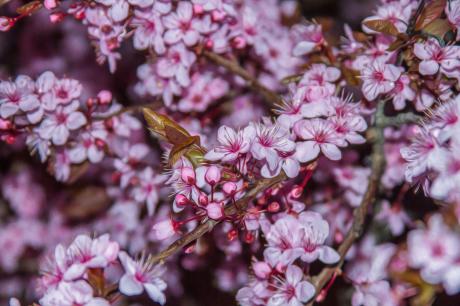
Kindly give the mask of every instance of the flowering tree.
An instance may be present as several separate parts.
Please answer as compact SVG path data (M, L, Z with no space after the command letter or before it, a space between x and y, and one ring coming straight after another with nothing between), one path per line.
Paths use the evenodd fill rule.
M206 295L226 296L231 294L239 305L299 306L321 303L332 305L430 305L438 301L448 306L458 300L460 289L460 0L382 0L372 15L364 19L359 29L324 19L303 21L297 2L270 0L107 0L35 1L0 0L0 44L13 63L0 63L1 208L0 213L0 299L12 306L29 304L47 306L185 304L192 300L198 305L208 305L209 298L196 294L197 282L206 288Z

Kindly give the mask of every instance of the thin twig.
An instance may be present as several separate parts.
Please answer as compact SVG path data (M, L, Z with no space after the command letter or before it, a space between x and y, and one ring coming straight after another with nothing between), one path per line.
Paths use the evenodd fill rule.
M384 137L383 133L385 117L383 112L385 103L382 101L378 104L374 126L376 135L372 148L371 163L371 173L367 189L359 206L354 211L354 217L352 225L338 249L340 259L338 263L332 267L325 267L317 276L313 278L312 282L316 289L316 293L312 300L308 305L313 305L317 296L320 294L322 289L328 282L335 273L340 272L341 267L343 264L347 253L355 241L361 236L364 226L366 217L369 209L375 201L378 191L381 178L382 177L385 165L385 161L383 149L384 141Z
M281 105L283 101L279 95L266 87L262 84L253 76L236 62L228 59L222 56L212 52L204 50L202 53L206 58L218 65L223 67L244 79L247 82L248 86L252 88L258 92L270 103L270 107Z
M163 261L170 256L178 252L191 243L212 230L219 222L219 221L208 219L190 232L184 235L159 253L150 258L150 262L154 264ZM282 171L279 175L273 178L258 180L255 184L245 196L233 204L226 207L225 210L225 215L229 216L237 213L240 209L244 209L248 206L249 202L255 198L259 193L281 182L286 179L286 174Z

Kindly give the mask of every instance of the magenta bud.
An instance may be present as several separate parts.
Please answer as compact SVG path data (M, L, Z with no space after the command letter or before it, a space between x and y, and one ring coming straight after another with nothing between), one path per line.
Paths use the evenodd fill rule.
M302 195L303 189L301 186L297 186L293 188L290 193L290 197L294 198L295 199L299 198Z
M205 206L208 205L208 199L207 195L206 195L202 193L201 195L200 193L199 200L198 198L199 203L201 206Z
M186 197L182 194L177 194L175 197L175 201L178 207L183 207L187 205L189 201L187 197Z
M98 93L97 97L99 100L101 104L109 104L112 100L112 93L110 91L106 90L103 90Z
M231 196L235 194L237 190L237 185L233 182L228 182L224 183L223 187L222 187L225 194Z
M211 165L206 171L205 175L205 179L207 183L214 186L215 185L219 182L221 178L221 174L220 170L217 166Z

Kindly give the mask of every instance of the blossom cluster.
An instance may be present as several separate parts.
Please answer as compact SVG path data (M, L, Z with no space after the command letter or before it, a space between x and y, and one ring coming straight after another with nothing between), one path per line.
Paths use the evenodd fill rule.
M370 306L430 305L440 292L448 304L460 291L460 177L459 173L460 63L460 0L383 0L361 24L345 24L326 18L302 20L300 2L271 0L198 0L186 1L152 0L36 1L21 6L13 1L0 4L0 54L11 60L11 64L0 63L0 272L0 302L9 297L11 306L34 302L40 306L166 304L201 304L211 296L235 292L238 305L302 305L320 302ZM36 49L36 39L45 47Z

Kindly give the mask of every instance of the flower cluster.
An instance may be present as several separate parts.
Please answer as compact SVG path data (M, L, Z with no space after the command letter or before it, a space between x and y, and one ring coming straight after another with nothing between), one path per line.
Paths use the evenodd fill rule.
M40 300L40 305L44 306L61 305L111 305L110 286L106 281L111 281L108 270L117 266L117 257L125 272L119 280L119 291L128 296L141 294L145 289L152 300L161 304L165 304L165 297L163 292L167 286L161 277L164 272L164 267L150 264L145 257L136 262L124 252L119 250L119 244L111 240L107 234L94 239L84 235L79 235L68 248L58 244L55 250L53 259L49 261L48 266L44 268L43 276L40 280L40 285L45 294Z

